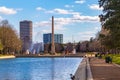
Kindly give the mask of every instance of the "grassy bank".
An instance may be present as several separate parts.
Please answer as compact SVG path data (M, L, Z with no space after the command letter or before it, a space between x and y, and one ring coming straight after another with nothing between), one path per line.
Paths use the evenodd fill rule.
M0 57L9 56L14 56L10 54L3 54L5 55L1 54L0 53Z
M102 58L105 59L105 57L110 56L112 58L112 62L120 65L120 54L104 54L106 55L102 55ZM93 54L95 57L95 53L93 52L88 52L87 54L88 58L90 55L90 58ZM101 56L100 55L101 54L97 55L97 57Z
M106 56L110 56L112 58L112 62L120 65L120 54L108 54L102 57L105 59Z
M6 59L11 58L15 58L15 56L13 55L7 55L9 54L6 55L0 54L0 59Z

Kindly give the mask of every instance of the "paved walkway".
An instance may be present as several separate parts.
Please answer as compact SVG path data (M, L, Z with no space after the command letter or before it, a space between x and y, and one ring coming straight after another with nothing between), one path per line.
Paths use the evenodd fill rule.
M95 58L91 58L90 61L90 65L93 77L93 80L120 80L120 67L116 66L117 65L105 63L106 62L102 59Z

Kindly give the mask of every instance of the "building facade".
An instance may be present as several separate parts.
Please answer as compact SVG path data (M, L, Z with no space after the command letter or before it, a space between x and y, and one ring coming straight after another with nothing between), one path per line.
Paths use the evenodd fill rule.
M51 43L52 39L51 36L52 38L52 34L50 33L46 34L43 34L43 40L44 44L46 44ZM63 34L54 34L54 41L55 43L59 43L62 44L63 42Z
M32 21L23 20L25 21L20 21L20 38L22 42L22 51L27 52L25 51L29 50L32 44Z

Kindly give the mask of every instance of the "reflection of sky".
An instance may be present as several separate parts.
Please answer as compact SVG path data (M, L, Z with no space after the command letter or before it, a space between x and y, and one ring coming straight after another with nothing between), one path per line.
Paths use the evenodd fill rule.
M65 59L67 58L64 58L60 59L62 58L57 58L55 61L55 80L70 80L70 74L74 74L77 69L78 65L79 67L80 60L79 59L69 58ZM61 74L60 75L60 73L61 73Z
M72 59L68 58L53 58L55 59L47 58L18 58L14 59L8 59L0 60L0 80L50 80L52 79L52 75L55 75L53 76L54 80L70 80L70 75L68 74L74 74L79 64L81 59L75 58L77 59L71 58Z

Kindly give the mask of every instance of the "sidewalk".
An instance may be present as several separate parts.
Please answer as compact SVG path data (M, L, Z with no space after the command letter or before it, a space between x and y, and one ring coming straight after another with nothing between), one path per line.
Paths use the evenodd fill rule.
M113 64L104 63L106 62L102 59L94 58L94 57L90 59L90 65L92 73L93 79L94 80L120 80L120 67L117 66Z

